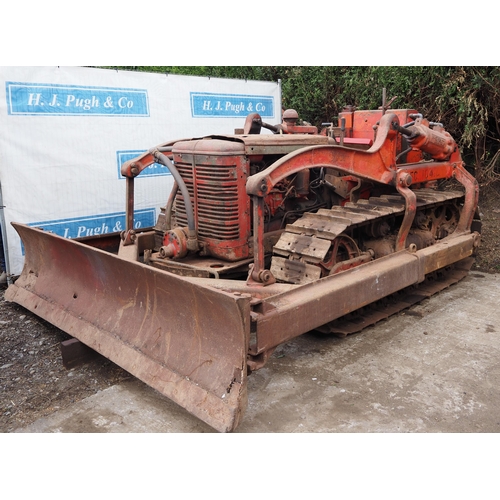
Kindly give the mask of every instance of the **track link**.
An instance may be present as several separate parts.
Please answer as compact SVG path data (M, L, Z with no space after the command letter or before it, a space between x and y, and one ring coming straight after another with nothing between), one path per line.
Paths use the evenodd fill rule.
M325 275L325 261L329 261L335 239L342 237L351 239L356 230L370 226L373 233L380 232L380 225L398 217L404 217L405 202L403 197L398 195L384 195L379 197L373 197L366 200L362 199L355 203L349 202L342 206L335 206L330 209L321 209L315 213L307 213L292 224L288 224L273 250L271 272L278 281L295 284L301 284L317 280ZM430 189L422 189L415 192L417 196L417 213L443 205L458 202L463 198L463 193L455 191L438 191ZM362 243L358 240L352 244L347 243L348 249L355 248Z

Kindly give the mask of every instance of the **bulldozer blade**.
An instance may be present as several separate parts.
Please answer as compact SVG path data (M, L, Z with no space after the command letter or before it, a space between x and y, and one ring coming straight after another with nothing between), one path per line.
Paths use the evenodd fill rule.
M149 266L139 262L129 261L94 247L21 224L13 223L25 246L25 263L21 275L6 291L5 300L17 303L41 317L106 357L136 377L157 390L218 431L227 432L234 430L240 421L247 406L247 357L250 327L250 295L229 292L191 283L184 278Z

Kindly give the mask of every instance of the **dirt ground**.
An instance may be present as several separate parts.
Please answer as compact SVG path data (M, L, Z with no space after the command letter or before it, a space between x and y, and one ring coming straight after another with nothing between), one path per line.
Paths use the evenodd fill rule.
M4 289L0 289L0 432L9 433L17 429L27 426L40 418L67 407L92 395L106 388L133 377L111 362L100 356L84 365L68 370L62 365L60 343L70 338L65 333L37 317L16 304L4 302ZM483 223L482 230L482 241L474 269L488 273L500 273L500 188L494 187L481 191L480 208Z

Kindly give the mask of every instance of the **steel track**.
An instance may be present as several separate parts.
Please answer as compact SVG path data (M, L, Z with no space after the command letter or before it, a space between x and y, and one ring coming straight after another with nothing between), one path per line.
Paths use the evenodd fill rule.
M288 225L273 249L273 256L271 264L271 272L278 281L295 284L300 284L317 280L325 275L321 268L328 256L335 239L343 235L352 237L355 231L371 226L376 233L376 227L385 221L389 221L405 215L405 202L402 196L396 195L384 195L379 197L373 197L367 200L362 199L355 203L349 202L342 206L335 206L330 209L322 209L315 213L307 213L295 222ZM460 203L463 198L463 193L455 191L438 191L430 189L421 189L417 191L417 211L422 213L426 210Z
M289 224L275 247L271 269L273 273L280 281L297 284L320 279L322 271L320 265L338 236L352 235L357 229L377 224L391 218L403 216L405 209L404 199L398 195L386 195L346 204L342 207L336 206L329 210L321 210L316 213L308 213L293 224ZM343 336L357 332L406 309L456 283L467 276L475 258L468 258L426 276L425 281L402 290L358 310L320 327L317 331ZM455 191L438 191L427 189L417 190L417 211L423 211L451 204L459 205L463 199L463 193Z

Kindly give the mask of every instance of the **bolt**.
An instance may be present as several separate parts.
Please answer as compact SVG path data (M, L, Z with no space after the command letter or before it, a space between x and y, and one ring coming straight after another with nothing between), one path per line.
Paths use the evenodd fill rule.
M402 174L399 180L400 184L404 187L409 187L412 183L412 176L409 174Z
M271 274L269 270L262 270L260 274L260 280L262 283L266 283L269 281L270 281L272 275Z

